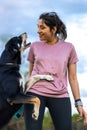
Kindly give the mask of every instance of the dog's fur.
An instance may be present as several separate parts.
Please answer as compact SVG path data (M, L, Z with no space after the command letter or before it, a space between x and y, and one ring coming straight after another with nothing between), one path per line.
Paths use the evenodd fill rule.
M37 74L35 75L30 77L26 82L25 89L25 93L24 91L25 95L27 92L34 84L40 80L42 80L53 81L54 80L52 76L53 75L48 75L44 74L40 75L42 74Z
M23 82L20 82L22 78L20 72L19 73L21 61L21 52L26 48L25 44L26 38L26 33L24 33L17 37L14 37L12 38L6 43L5 48L0 58L0 129L6 125L12 117L16 111L20 108L23 103L29 103L34 104L34 114L33 112L32 116L34 119L38 119L39 114L39 110L40 102L39 98L29 95L21 93L22 83Z

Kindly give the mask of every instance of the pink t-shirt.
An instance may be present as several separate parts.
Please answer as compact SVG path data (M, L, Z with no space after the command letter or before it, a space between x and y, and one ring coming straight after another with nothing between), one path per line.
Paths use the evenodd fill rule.
M74 46L70 43L66 42L62 40L59 40L58 43L54 44L55 45L50 45L48 44L44 41L35 42L31 44L29 52L27 59L28 60L32 63L34 63L33 71L32 72L31 77L32 75L41 74L49 74L53 76L54 80L55 81L50 82L45 80L41 80L35 83L29 90L29 92L33 92L44 96L55 97L68 97L69 95L67 87L67 70L68 64L72 64L77 62L78 60L76 52Z

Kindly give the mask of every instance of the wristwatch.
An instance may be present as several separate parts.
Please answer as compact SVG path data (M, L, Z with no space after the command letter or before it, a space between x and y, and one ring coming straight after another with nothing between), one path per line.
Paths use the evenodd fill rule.
M75 100L75 107L82 106L83 106L83 104L81 100L82 99L79 99Z

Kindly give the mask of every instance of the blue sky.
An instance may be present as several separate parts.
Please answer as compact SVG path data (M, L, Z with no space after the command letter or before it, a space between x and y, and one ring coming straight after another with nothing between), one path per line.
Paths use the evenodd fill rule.
M87 0L45 0L4 0L0 2L0 35L6 34L9 35L18 35L24 32L27 32L28 34L28 39L29 41L33 41L38 40L37 29L37 23L39 15L44 12L56 11L60 17L64 22L66 24L68 36L66 40L74 44L75 47L78 54L79 59L77 71L80 89L82 98L85 105L86 107L87 105L87 103L85 103L85 100L87 100ZM70 95L72 99L71 93L70 91ZM25 55L25 59L26 61L26 57Z
M38 20L39 15L43 12L50 11L54 11L58 12L59 16L63 19L66 24L73 20L75 22L79 22L80 24L82 17L83 19L84 15L87 15L87 10L86 6L87 4L87 0L80 0L82 1L77 0L73 1L74 0L45 0L47 1L41 0L36 0L38 1L32 0L33 1L25 0L8 0L4 0L0 2L0 34L5 33L18 34L25 31L31 35L32 37L32 35L36 37L37 20Z

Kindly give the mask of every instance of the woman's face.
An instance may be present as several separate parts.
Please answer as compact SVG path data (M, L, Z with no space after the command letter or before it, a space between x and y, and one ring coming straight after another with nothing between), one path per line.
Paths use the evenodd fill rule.
M48 27L42 19L39 19L38 22L38 29L37 33L39 34L39 37L41 41L44 40L48 42L51 40L53 34L51 29L50 31L49 25Z

